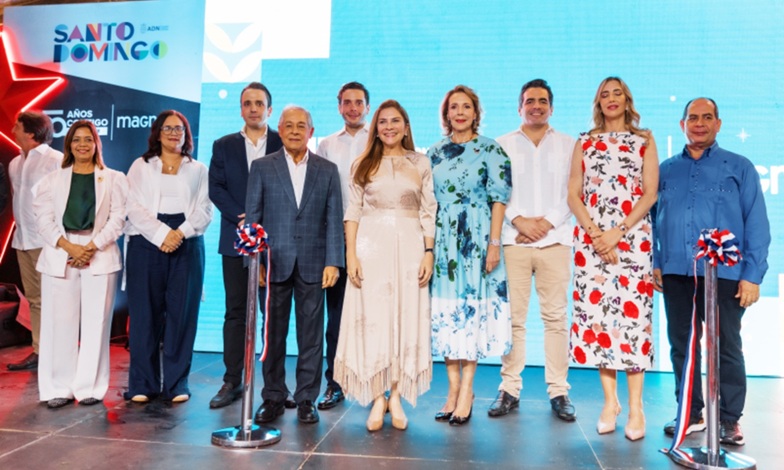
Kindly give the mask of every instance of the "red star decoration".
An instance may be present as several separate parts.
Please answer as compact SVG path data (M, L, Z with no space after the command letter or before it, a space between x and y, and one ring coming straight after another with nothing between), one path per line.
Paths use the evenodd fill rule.
M63 78L55 76L17 77L10 55L11 44L7 44L8 34L0 30L0 136L16 146L13 138L9 133L15 123L19 112L25 111L41 100L65 82Z
M0 25L0 155L7 171L9 160L18 154L18 146L10 134L11 129L15 123L19 112L25 111L46 97L65 82L63 78L55 76L40 76L30 77L26 72L24 77L18 77L11 59L9 36ZM4 258L13 230L13 221L10 209L5 211L0 220L0 263Z

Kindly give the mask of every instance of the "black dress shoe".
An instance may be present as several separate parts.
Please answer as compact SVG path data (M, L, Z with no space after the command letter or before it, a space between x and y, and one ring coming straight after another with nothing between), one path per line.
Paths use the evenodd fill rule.
M559 419L570 422L575 421L576 417L575 409L567 395L562 395L551 399L550 401L553 412Z
M79 401L78 404L82 406L92 406L102 402L101 401L101 400L92 397L88 397Z
M318 412L316 408L311 400L305 400L297 404L297 416L300 423L307 424L311 424L319 422L319 416Z
M461 426L467 423L470 419L472 415L472 411L473 405L472 405L467 416L463 417L459 417L454 415L454 412L452 415L449 420L449 424L452 426Z
M344 400L345 396L342 390L331 387L327 387L322 399L317 406L319 410L325 410L333 408L339 403Z
M446 412L440 411L435 414L435 420L438 421L449 421L452 416L453 412Z
M37 369L39 357L37 353L33 352L19 362L7 364L7 369L11 371L17 371Z
M506 415L513 409L519 407L519 399L511 395L504 390L500 390L496 399L488 410L488 415L491 417L498 417Z
M284 402L284 405L286 409L293 409L297 408L297 404L291 396L292 395L289 395Z
M241 396L243 389L241 385L235 386L229 382L225 382L218 392L209 402L209 407L213 409L224 407L230 404Z
M285 403L267 399L262 404L257 411L253 420L257 423L267 423L275 420L285 412L284 404Z

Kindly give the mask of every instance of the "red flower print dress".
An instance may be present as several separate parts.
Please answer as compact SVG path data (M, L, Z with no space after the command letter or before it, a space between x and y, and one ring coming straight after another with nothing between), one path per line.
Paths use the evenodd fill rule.
M652 335L653 293L652 264L652 235L650 215L646 215L642 220L628 230L616 248L620 262L615 265L605 264L591 246L591 238L579 225L575 227L573 313L573 322L570 332L570 348L572 359L578 364L619 370L640 371L651 368L653 361ZM642 172L646 138L630 133L606 133L595 135L581 134L580 139L583 151L583 200L593 221L604 231L620 224L642 194Z

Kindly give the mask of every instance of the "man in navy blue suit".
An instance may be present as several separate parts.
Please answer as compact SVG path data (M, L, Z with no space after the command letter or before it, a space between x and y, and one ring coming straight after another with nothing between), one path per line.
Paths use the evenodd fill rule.
M226 296L226 310L223 331L225 373L223 386L210 402L210 408L219 408L228 405L242 395L242 377L244 362L248 271L243 265L243 259L234 249L233 244L236 237L236 227L244 221L246 190L250 166L253 161L265 155L278 151L283 146L278 133L268 127L267 120L272 111L272 101L270 92L262 83L252 82L242 90L240 100L242 117L246 125L238 132L229 134L215 141L209 171L209 197L221 213L221 225L218 251L222 258L223 277Z
M287 106L281 114L278 127L284 148L252 163L248 184L246 204L247 223L261 223L267 233L271 258L269 272L270 307L266 315L267 355L262 367L264 379L263 402L255 416L256 422L271 422L284 413L284 403L289 393L285 380L285 363L286 343L293 294L295 307L298 353L294 399L297 404L298 420L302 423L316 423L320 419L314 403L320 391L323 359L324 311L324 289L334 286L344 265L343 212L339 172L335 164L309 151L307 145L314 131L310 113L302 107Z

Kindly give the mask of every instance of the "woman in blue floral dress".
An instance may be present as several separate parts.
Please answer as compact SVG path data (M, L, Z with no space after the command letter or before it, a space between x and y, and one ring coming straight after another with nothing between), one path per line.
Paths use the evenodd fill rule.
M653 364L652 331L653 299L651 218L648 212L657 199L658 167L656 146L651 132L638 128L640 117L634 107L631 93L625 83L616 77L607 77L599 86L594 101L594 129L581 135L574 149L568 194L568 203L578 222L575 232L574 304L573 323L570 333L571 354L576 363L598 367L605 400L597 425L597 433L602 434L612 432L621 409L617 394L617 369L626 371L629 399L629 417L625 430L626 437L635 441L646 434L642 397L644 373Z
M447 93L441 106L441 121L447 137L430 148L428 155L431 160L436 197L439 205L436 222L436 258L431 288L432 310L432 354L444 357L449 381L449 389L446 403L435 418L453 425L462 425L470 419L473 401L473 380L478 359L507 354L511 348L511 322L505 270L501 254L500 239L505 206L511 191L510 161L500 145L491 139L478 135L481 109L478 97L472 89L459 85Z

